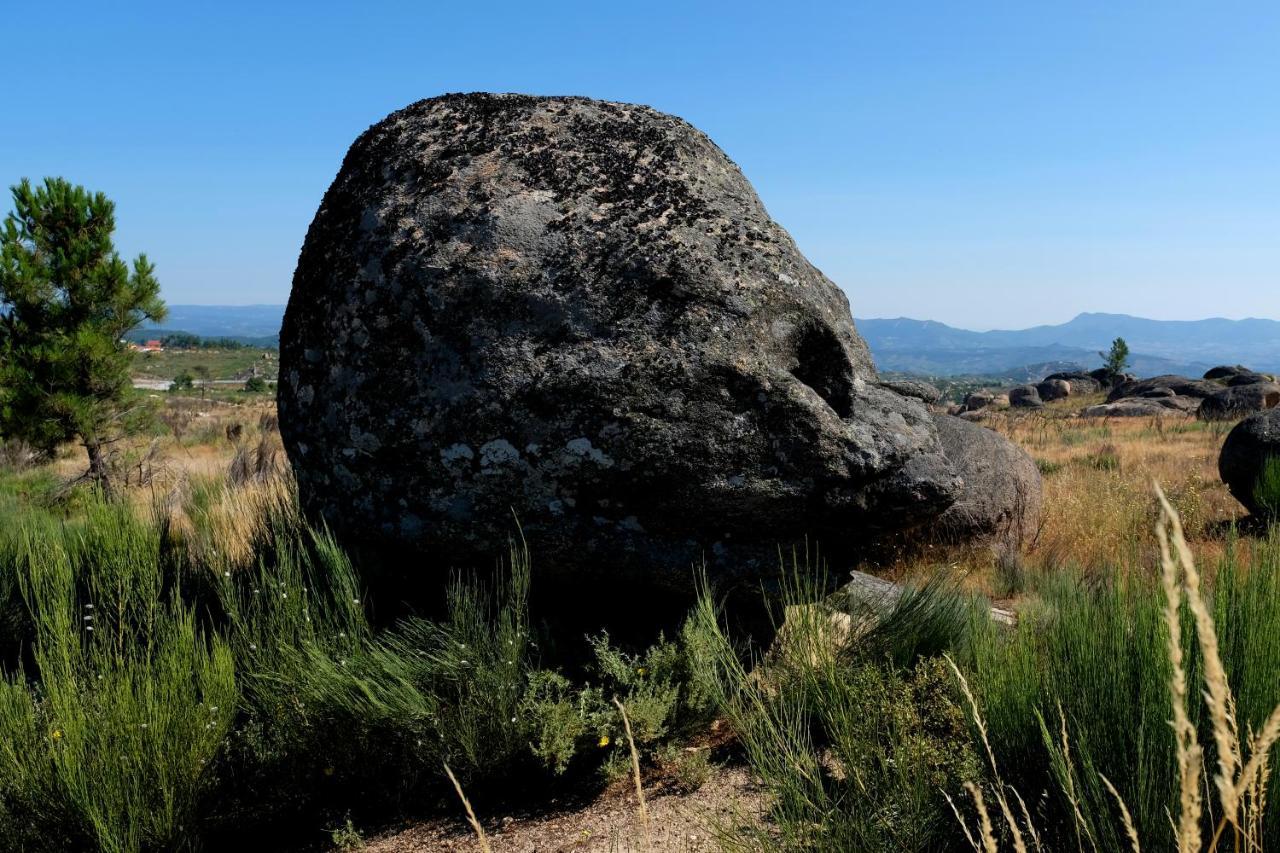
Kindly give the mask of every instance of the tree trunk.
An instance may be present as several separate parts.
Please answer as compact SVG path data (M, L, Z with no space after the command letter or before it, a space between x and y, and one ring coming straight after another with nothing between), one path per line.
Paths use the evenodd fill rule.
M102 450L101 442L95 440L91 441L86 440L84 445L89 459L89 468L88 475L90 480L101 488L104 497L109 500L114 499L114 489Z

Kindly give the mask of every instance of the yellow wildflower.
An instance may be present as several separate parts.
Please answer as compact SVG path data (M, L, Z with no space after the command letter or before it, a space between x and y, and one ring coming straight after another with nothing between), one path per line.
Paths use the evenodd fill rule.
M51 738L54 740L58 740L62 738L63 734L62 729L54 729L51 734Z
M598 742L598 746L602 748L607 747L610 743L610 739L608 735L602 735Z

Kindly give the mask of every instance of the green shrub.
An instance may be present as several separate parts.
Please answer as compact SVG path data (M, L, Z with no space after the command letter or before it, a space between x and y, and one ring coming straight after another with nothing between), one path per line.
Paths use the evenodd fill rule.
M1063 463L1049 460L1037 459L1036 464L1039 471L1043 476L1048 476L1059 473L1067 467Z
M0 824L9 830L0 842L16 849L60 849L67 844L116 851L174 848L193 841L196 810L211 764L233 720L237 694L229 645L199 628L194 611L183 602L156 562L158 540L153 529L138 523L126 508L93 507L85 525L27 530L25 554L4 569L15 572L34 628L33 669L9 672L0 689Z
M801 666L786 666L782 673L751 671L764 660L758 655L743 656L723 631L716 608L704 594L687 631L695 657L694 679L715 698L739 737L752 770L772 796L771 827L731 830L726 840L731 849L943 850L957 835L941 793L976 775L979 767L951 678L935 653L940 643L963 645L965 632L958 623L972 619L970 603L939 585L904 596L888 615L857 614L863 630L851 646L833 647L822 619L800 619L789 630L813 635L788 639L816 652ZM809 608L827 607L814 586L797 574L798 581L789 585L782 599L783 606ZM791 610L794 615L822 610Z

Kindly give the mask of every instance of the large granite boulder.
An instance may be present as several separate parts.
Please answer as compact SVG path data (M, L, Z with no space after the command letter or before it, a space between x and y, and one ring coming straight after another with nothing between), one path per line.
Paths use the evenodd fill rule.
M1261 382L1227 387L1201 401L1197 412L1199 419L1207 421L1234 420L1258 412L1274 408L1280 403L1280 384Z
M1210 380L1199 380L1173 375L1162 375L1146 379L1126 381L1113 387L1107 398L1108 402L1130 397L1141 397L1147 392L1160 389L1167 389L1175 395L1202 399L1221 390L1222 385Z
M747 179L717 146L688 123L645 107L584 99L472 94L424 100L385 118L355 141L310 226L298 264L281 337L280 425L304 506L345 538L396 549L437 565L492 564L520 525L539 571L690 581L692 565L704 558L715 575L777 572L778 545L811 537L835 560L878 536L935 519L954 502L961 488L925 402L882 386L841 291L803 257L788 234L770 218Z
M963 483L959 499L929 528L934 537L945 542L984 543L1005 551L1017 551L1033 537L1039 528L1042 499L1042 479L1035 461L1022 449L995 431L956 417L937 413L935 419L945 452L955 465Z
M1219 455L1219 475L1233 495L1252 513L1266 517L1273 517L1280 513L1280 483L1272 482L1260 493L1259 482L1272 459L1280 459L1280 407L1251 415L1235 426L1227 436Z

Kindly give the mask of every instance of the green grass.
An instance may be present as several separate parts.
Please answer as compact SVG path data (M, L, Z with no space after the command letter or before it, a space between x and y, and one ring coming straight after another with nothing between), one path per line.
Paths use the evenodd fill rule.
M231 379L240 373L256 366L261 370L265 378L274 381L278 370L278 352L274 350L247 347L240 349L213 349L171 350L151 353L135 352L132 374L135 378L171 380L179 374L185 372L198 376L196 370L200 367L207 369L213 379Z
M1280 517L1280 456L1267 458L1254 486L1254 499L1259 508L1266 517L1274 519Z
M243 560L214 540L210 508L228 486L205 483L190 489L183 512L193 526L177 538L167 522L91 500L66 519L0 492L14 512L0 517L0 614L4 614L3 679L0 683L0 850L89 849L127 851L179 849L210 839L217 845L296 838L298 832L355 818L376 823L427 809L442 800L445 762L482 798L500 798L568 773L588 787L615 776L629 754L614 696L623 699L646 763L670 762L672 740L709 721L710 705L693 686L688 646L682 637L633 652L619 649L604 635L576 638L590 663L562 670L540 656L541 639L528 612L528 554L518 545L494 579L455 576L438 619L413 617L379 630L371 626L357 570L331 538L302 524L292 504L270 511Z
M1178 793L1162 591L1146 567L1091 567L1093 571L1009 577L1009 586L1034 590L1015 630L995 627L981 602L941 579L907 594L882 614L846 595L829 596L822 570L795 559L767 599L779 636L734 634L731 618L705 589L679 633L623 649L608 635L557 637L545 627L555 616L529 612L530 556L518 541L492 575L456 574L433 612L377 628L357 568L330 536L301 523L294 503L272 504L245 548L226 548L214 510L235 486L197 482L184 497L185 530L85 496L72 506L33 501L47 485L38 471L0 475L0 850L84 849L141 851L284 841L320 827L342 827L344 838L394 818L452 806L441 768L448 762L481 810L494 814L517 790L590 789L628 772L629 751L614 697L624 702L643 762L693 786L711 771L706 761L684 762L681 746L718 716L728 721L745 760L772 799L769 823L718 829L728 849L967 850L945 795L963 800L962 783L975 780L995 802L995 778L944 654L955 660L974 690L1003 782L1021 794L1047 849L1127 849L1107 777L1130 809L1146 849L1169 849ZM1280 698L1280 539L1230 544L1214 572L1210 600L1242 730L1257 729ZM1198 688L1202 665L1189 618L1183 618L1189 680ZM1213 768L1213 740L1195 702L1190 710ZM1269 802L1264 820L1269 837L1280 837L1280 808Z

